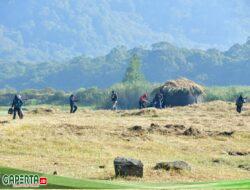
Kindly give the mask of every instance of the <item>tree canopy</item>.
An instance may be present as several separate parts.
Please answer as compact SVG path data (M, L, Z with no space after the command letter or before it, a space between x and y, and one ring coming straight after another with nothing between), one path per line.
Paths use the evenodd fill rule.
M140 60L137 55L133 55L131 59L128 67L125 73L125 75L123 81L123 82L128 83L132 83L145 81L144 75L142 74L141 69L141 64Z

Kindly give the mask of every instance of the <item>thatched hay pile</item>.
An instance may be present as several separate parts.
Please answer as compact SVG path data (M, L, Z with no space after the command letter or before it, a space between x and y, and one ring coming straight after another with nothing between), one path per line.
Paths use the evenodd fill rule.
M171 93L171 92L174 93L181 91L182 92L186 92L190 93L194 95L199 95L204 94L204 88L200 85L192 81L185 78L179 78L181 79L167 81L161 88L163 91L167 91Z
M160 91L163 93L164 99L164 103L168 106L182 106L191 104L196 103L201 101L201 98L204 93L204 89L201 85L197 84L194 82L185 78L179 78L181 79L167 81L165 84L158 88L153 91L154 94Z

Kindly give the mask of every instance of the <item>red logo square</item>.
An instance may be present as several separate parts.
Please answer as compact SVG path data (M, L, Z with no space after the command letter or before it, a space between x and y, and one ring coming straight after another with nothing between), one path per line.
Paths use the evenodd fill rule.
M45 177L40 177L40 185L47 185L47 178Z

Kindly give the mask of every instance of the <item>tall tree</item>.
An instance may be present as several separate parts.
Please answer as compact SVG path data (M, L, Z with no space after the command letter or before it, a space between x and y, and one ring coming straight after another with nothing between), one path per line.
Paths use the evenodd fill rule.
M123 81L125 83L133 83L143 81L145 81L145 78L140 69L141 69L141 64L140 60L137 55L133 55L131 59L128 67L125 74Z

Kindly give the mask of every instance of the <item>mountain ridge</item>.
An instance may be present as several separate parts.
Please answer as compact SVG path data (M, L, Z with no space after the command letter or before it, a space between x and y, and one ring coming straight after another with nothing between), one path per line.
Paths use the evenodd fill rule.
M147 45L160 41L168 41L175 45L202 49L215 48L222 50L238 42L242 43L248 35L250 36L249 14L250 2L245 0L222 0L219 2L215 0L210 0L198 1L200 0L186 1L178 0L172 1L158 0L154 1L150 0L127 0L126 2L119 0L47 0L41 1L27 0L25 1L13 0L0 1L0 60L7 61L39 62L46 61L60 61L84 54L85 55L90 55L94 57L106 54L116 45L124 45L129 48L138 47L140 44Z
M136 47L130 50L124 46L118 46L114 48L106 55L92 58L84 56L78 56L66 61L33 63L23 62L0 62L0 88L13 88L17 89L34 88L41 88L52 87L57 89L72 90L84 87L86 88L94 86L105 88L122 81L126 69L132 55L136 55L140 58L142 66L142 71L148 81L155 83L165 82L167 80L182 77L186 77L199 83L206 85L250 85L250 78L248 77L250 68L250 41L248 38L247 43L234 45L226 51L220 51L216 49L211 49L205 50L181 48L175 46L167 42L161 42L152 44L151 48Z

